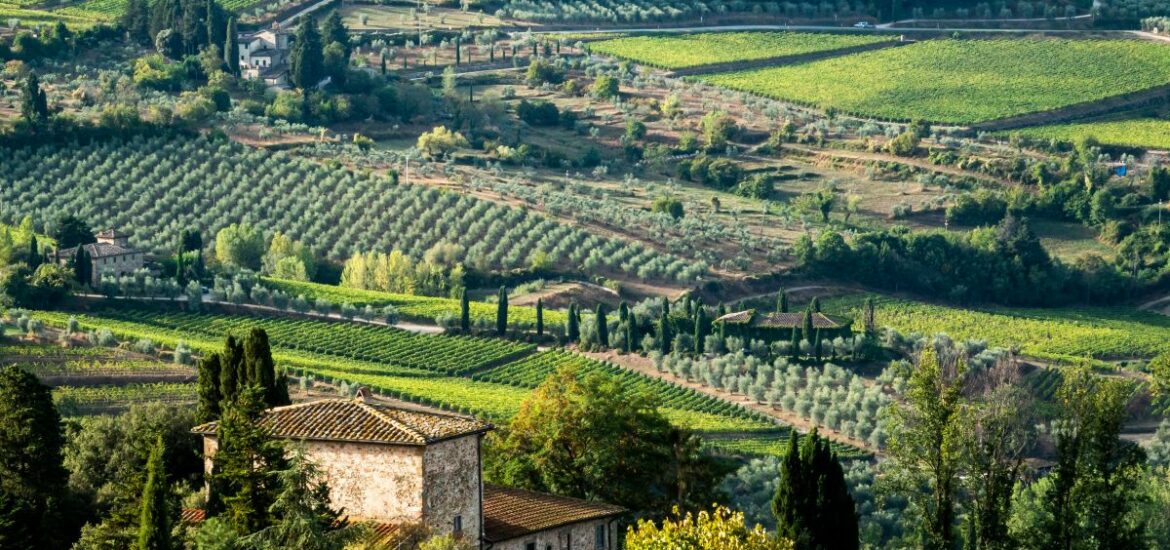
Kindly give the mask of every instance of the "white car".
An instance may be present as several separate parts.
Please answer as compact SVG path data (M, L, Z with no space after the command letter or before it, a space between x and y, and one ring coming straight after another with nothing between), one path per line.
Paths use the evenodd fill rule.
M862 21L855 24L854 27L857 28L867 29L874 28L874 25L870 22L866 21Z

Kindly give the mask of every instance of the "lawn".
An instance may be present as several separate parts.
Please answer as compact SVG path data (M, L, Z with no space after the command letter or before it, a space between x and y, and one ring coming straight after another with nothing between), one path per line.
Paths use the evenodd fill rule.
M1076 143L1085 138L1091 137L1103 144L1165 150L1170 148L1170 120L1153 118L1139 118L1135 119L1060 124L1032 127L1010 131L1026 137L1041 139L1054 139Z
M914 333L929 335L942 332L957 340L978 339L987 341L990 346L1017 347L1024 356L1063 362L1079 362L1087 359L1108 360L1144 359L1170 350L1170 317L1125 307L1092 307L1035 309L990 307L980 308L959 308L880 296L876 301L875 315L877 326L889 326L905 334ZM864 295L853 296L823 300L825 310L852 313L855 319L862 319L861 311Z
M803 64L701 76L708 83L775 98L861 116L903 120L921 119L937 122L967 124L1044 111L1170 84L1170 45L1136 40L1003 39L972 40L937 39L897 48L889 48Z
M719 63L785 57L846 48L891 40L889 37L870 35L782 32L719 32L675 35L633 36L592 43L587 46L591 52L627 59L643 64L661 68L675 69Z

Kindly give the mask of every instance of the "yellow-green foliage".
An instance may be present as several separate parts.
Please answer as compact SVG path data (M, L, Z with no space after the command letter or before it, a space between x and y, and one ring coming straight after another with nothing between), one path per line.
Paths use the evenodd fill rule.
M847 113L904 120L920 119L954 123L971 123L1046 110L1170 84L1170 57L1164 44L1137 40L1015 39L973 40L939 39L804 64L704 76L705 82L823 108L832 107Z
M673 35L636 36L613 39L589 44L588 49L594 53L609 55L660 68L681 68L736 61L743 61L790 56L845 48L890 40L889 37L870 35L783 32L726 32Z
M1048 125L1011 131L1027 137L1045 139L1055 139L1077 143L1085 138L1092 137L1102 144L1139 147L1153 149L1170 149L1170 120L1150 118Z
M987 341L990 346L1017 347L1025 355L1039 358L1074 362L1090 358L1104 360L1138 358L1148 358L1170 349L1170 317L1121 307L1050 308L1042 309L1007 308L992 307L979 309L950 307L883 297L875 300L875 318L878 326L889 326L905 334L917 332L926 335L944 333L956 340L978 339ZM824 309L831 311L851 311L855 319L861 319L862 296L824 300Z

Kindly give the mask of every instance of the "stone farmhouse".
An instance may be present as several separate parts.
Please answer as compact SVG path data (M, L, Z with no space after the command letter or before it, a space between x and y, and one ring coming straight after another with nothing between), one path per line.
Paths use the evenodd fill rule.
M332 506L343 510L351 521L370 523L379 534L392 532L396 524L421 523L437 534L449 534L474 539L483 550L606 550L618 548L620 533L616 524L626 511L617 506L485 484L482 479L481 441L492 425L467 417L371 404L363 388L356 399L326 399L270 409L261 421L275 437L301 444L307 457L321 469L329 486ZM216 438L217 421L195 427L192 432L202 436L206 471L210 473L218 446Z
M269 86L284 87L289 83L289 65L288 56L293 34L277 28L247 33L241 33L238 37L238 63L241 76L247 79L261 80Z
M111 229L96 233L96 243L80 245L89 256L91 263L91 285L97 287L103 274L111 274L117 276L130 274L144 267L144 254L132 247L129 243L129 234ZM65 264L73 260L77 252L77 246L56 251L55 259L61 264Z
M794 330L802 328L805 316L805 312L776 312L760 313L753 309L729 313L713 320L716 325L722 325L726 334L743 337L758 338L767 341L786 340L790 338ZM830 339L840 336L847 336L851 335L852 319L827 315L816 311L812 315L812 323L814 330L820 332L821 337ZM807 334L803 336L811 340Z

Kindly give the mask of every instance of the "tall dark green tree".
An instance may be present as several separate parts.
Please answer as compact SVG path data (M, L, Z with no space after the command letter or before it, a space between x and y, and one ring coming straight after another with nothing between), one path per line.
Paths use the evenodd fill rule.
M795 431L791 434L787 453L781 465L781 478L772 504L779 535L793 541L797 550L851 550L859 548L859 532L854 502L849 492L840 463L832 451L828 440L819 437L815 429L804 437L798 446Z
M625 333L626 347L626 351L631 352L638 349L637 335L637 321L635 313L631 310L629 311L625 325L626 335Z
M823 361L823 347L820 328L814 332L814 354L816 362L819 363Z
M813 312L817 313L821 313L821 304L819 298L814 296L810 304L810 308Z
M269 512L281 488L278 473L288 467L283 446L260 424L265 408L263 388L249 387L241 390L235 401L225 409L223 418L217 426L217 439L219 446L208 482L209 488L207 511L210 517L221 517L240 535L254 533L271 525L273 519Z
M800 357L801 327L793 327L791 335L791 340L789 350L790 359L795 362Z
M151 449L146 465L146 479L140 503L137 550L168 550L172 547L171 526L174 513L165 465L165 447L161 434Z
M508 319L508 299L506 289L505 287L501 286L498 292L497 311L497 317L496 321L497 327L497 333L499 336L503 336L507 333Z
M150 32L150 9L146 0L128 0L121 18L121 23L132 40L144 45L149 44L153 41Z
M671 342L672 338L668 308L665 306L658 322L659 328L658 340L659 350L663 355L669 354L671 350Z
M39 126L47 121L49 114L49 109L45 92L41 89L39 77L34 70L28 74L22 89L21 106L21 114L23 121L32 126Z
M0 366L0 527L0 548L57 548L62 546L65 529L61 512L68 474L62 464L62 446L64 441L60 419L49 388L28 372L16 366Z
M789 308L787 292L781 289L778 296L777 311L781 313L787 313Z
M347 61L352 51L348 30L344 24L339 10L334 10L324 22L321 29L322 41L325 45L336 43L340 44L344 49Z
M235 76L239 76L239 56L238 35L235 17L228 17L223 54L228 73Z
M704 351L704 341L708 331L708 325L704 308L700 305L696 310L694 318L694 352L701 355Z
M863 322L865 335L871 337L876 335L875 305L872 296L866 298L864 305L864 317Z
M606 315L606 309L604 304L600 303L597 306L595 314L595 324L597 340L600 345L607 348L609 347L608 326Z
M250 384L261 387L264 391L265 404L271 407L283 404L278 402L278 393L276 389L277 378L275 370L275 363L273 359L266 331L261 328L253 328L245 338L243 343L245 368Z
M91 281L88 275L90 264L87 257L88 256L83 246L76 246L73 257L71 260L75 279L81 285L89 285Z
M61 217L57 219L53 227L52 236L56 242L57 249L65 249L96 242L96 238L91 228L85 221L75 215L69 214Z
M811 307L805 311L803 322L803 331L802 338L809 340L810 345L815 337L813 320Z
M325 76L322 40L318 30L316 21L312 16L308 16L302 21L297 30L290 53L291 79L294 85L303 90L309 90L318 84Z
M208 353L203 356L198 366L197 385L198 404L196 415L196 422L203 423L213 421L221 416L221 404L224 400L220 389L221 377L220 354L216 353Z
M470 311L469 298L465 288L460 293L460 329L463 334L469 334L471 329L470 316Z
M29 243L28 256L26 262L30 268L35 270L38 267L43 263L43 259L36 235L31 235Z
M538 298L536 304L536 333L538 338L543 337L544 330L543 313L543 303L541 298Z
M578 342L580 335L580 319L577 304L574 302L570 304L566 330L566 337L569 342Z
M244 372L244 354L242 344L232 335L227 335L224 349L220 356L220 391L224 403L230 403L236 398L240 388L248 385L248 380L242 376Z

